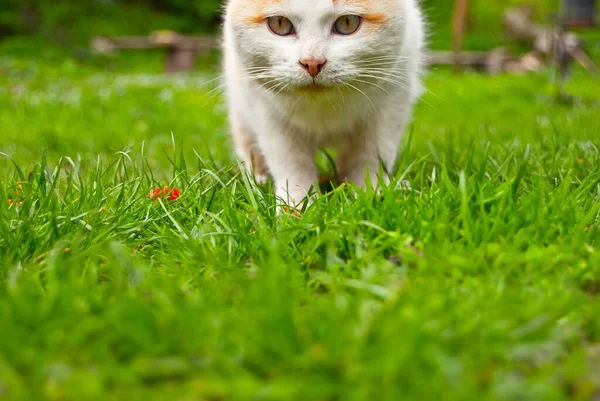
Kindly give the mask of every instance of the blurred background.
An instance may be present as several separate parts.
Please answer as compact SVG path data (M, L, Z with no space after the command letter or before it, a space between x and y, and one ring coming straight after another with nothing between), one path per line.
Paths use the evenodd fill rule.
M231 161L224 108L218 84L220 59L218 43L222 2L217 0L4 0L0 11L0 114L0 126L7 128L0 142L0 150L26 162L37 159L44 149L50 155L75 154L85 159L122 150L140 152L142 142L150 158L172 142L172 134L200 154L218 154L221 161ZM422 144L424 153L429 150L428 141L444 143L450 125L466 125L465 134L482 135L481 127L515 114L516 106L532 115L522 124L533 127L550 117L542 115L557 92L575 96L593 109L598 87L592 72L600 54L600 30L597 26L599 9L594 0L421 0L429 24L429 42L433 63L427 84L430 90L417 112L417 119L423 122L416 129L428 138ZM554 45L555 34L569 43L571 38L582 51L576 59ZM511 125L493 125L493 129L509 138L515 136ZM507 25L507 13L514 7L519 7L511 22ZM469 112L474 106L482 109L479 118ZM185 72L175 75L165 73Z
M216 0L98 0L78 1L74 0L4 0L0 16L0 38L35 35L72 50L85 50L91 38L96 35L144 35L157 30L172 30L187 34L213 33L219 30L222 1ZM526 5L532 8L538 22L555 23L560 17L579 18L586 16L592 20L597 11L596 0L470 0L469 5L467 48L483 50L505 43L506 36L502 23L502 14L509 6ZM421 0L431 26L431 46L436 50L450 47L452 17L455 6L454 0Z

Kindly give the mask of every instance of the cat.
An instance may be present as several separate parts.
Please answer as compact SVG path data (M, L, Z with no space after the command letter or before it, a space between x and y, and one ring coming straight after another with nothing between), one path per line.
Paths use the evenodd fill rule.
M226 5L224 24L224 66L230 125L237 155L254 174L257 184L267 183L269 175L274 180L276 195L288 205L299 207L311 193L317 182L316 152L319 148L334 147L337 151L336 169L340 177L363 187L389 181L388 173L394 168L401 137L412 115L413 106L420 97L424 58L425 26L417 0L229 0Z

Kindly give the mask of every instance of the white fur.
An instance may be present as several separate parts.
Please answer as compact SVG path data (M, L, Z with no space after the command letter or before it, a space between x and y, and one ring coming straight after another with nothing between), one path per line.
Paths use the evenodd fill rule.
M424 25L416 0L391 0L389 20L379 29L365 21L359 31L349 36L332 35L332 26L338 17L351 14L358 15L368 12L353 4L352 0L340 1L338 6L330 0L283 0L271 3L266 13L272 16L285 16L293 22L298 33L294 36L280 37L269 31L266 24L250 23L242 10L245 3L253 0L229 0L225 22L225 72L231 127L239 156L262 182L268 173L274 178L277 195L289 204L299 205L318 181L314 155L319 147L336 147L338 152L338 170L342 176L364 187L367 170L374 186L381 179L387 181L387 176L379 177L380 163L386 172L392 170L396 160L400 140L421 91L420 75L423 63ZM317 91L306 90L314 81L299 64L299 59L324 57L329 61L314 82L328 89Z

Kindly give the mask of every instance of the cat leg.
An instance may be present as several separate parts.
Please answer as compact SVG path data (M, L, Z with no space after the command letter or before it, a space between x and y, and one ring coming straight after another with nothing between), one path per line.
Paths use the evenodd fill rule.
M376 128L365 124L357 129L353 134L346 138L344 144L338 149L337 167L339 175L342 181L347 180L364 189L367 185L369 180L373 188L377 187L381 179L385 184L389 183L388 172L391 172L395 162L398 143L391 138L378 138Z
M316 187L317 178L318 174L315 161L316 146L313 140L290 131L287 127L279 127L274 122L269 131L259 137L259 143L268 167L275 182L276 195L289 205L295 207L302 205L303 201L309 196L312 189Z
M385 185L389 185L390 181L389 174L393 173L398 154L401 139L405 131L406 126L412 113L412 106L409 96L403 96L389 102L380 119L379 125L364 123L358 126L354 133L345 141L345 145L340 150L338 160L338 169L341 180L346 179L361 187L366 187L367 174L373 188L377 187L380 182Z
M269 176L269 171L264 157L257 143L256 137L246 125L239 118L232 116L231 119L231 126L234 143L238 157L243 161L245 166L248 171L252 172L258 185L266 184Z

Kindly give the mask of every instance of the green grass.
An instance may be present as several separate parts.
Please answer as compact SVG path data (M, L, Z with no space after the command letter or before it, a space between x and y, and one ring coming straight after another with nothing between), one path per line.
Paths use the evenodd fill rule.
M17 56L0 60L0 214L0 400L394 400L595 400L600 392L600 83L578 70L568 86L573 102L556 102L547 75L491 77L434 70L427 79L428 93L416 111L415 122L405 140L394 184L377 195L363 192L355 199L347 187L333 189L300 217L276 217L276 201L269 187L257 187L239 169L231 153L221 96L213 92L214 69L208 68L189 77L167 78L158 74L160 58L140 56L144 63L89 59L79 61ZM152 189L168 185L181 189L181 198L172 202L153 202L146 197Z

